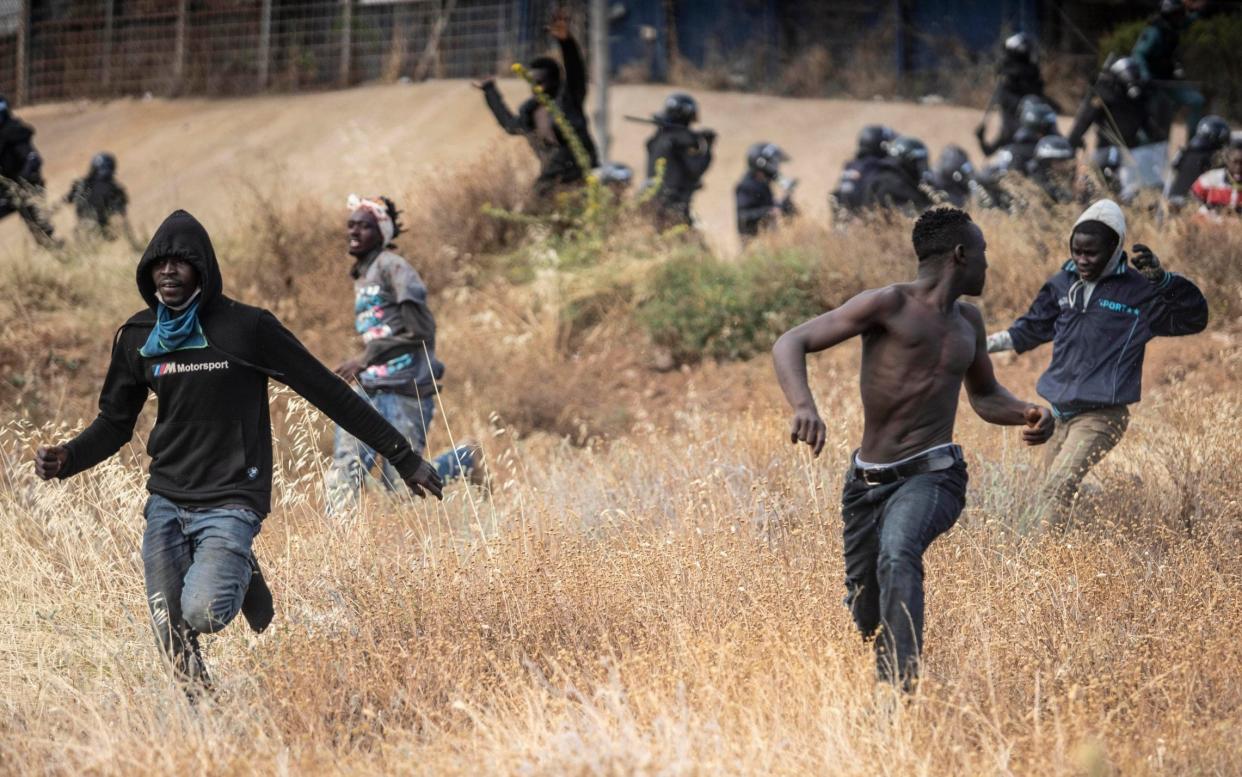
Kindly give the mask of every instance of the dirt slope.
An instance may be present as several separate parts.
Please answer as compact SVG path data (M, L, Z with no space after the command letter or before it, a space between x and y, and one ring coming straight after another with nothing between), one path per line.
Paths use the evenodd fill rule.
M52 196L62 196L73 178L83 173L93 152L107 149L118 155L120 179L130 188L136 221L149 230L174 207L185 207L209 219L227 217L243 181L272 184L336 201L350 191L409 191L422 178L475 157L494 144L524 144L522 139L504 135L488 112L479 93L463 81L440 81L413 85L378 85L325 93L223 100L127 100L35 106L20 113L36 127ZM793 157L787 172L801 179L798 202L810 217L824 218L827 196L862 124L882 122L923 137L935 153L948 141L973 149L971 130L979 114L972 109L865 101L789 99L733 93L698 92L703 123L719 132L716 158L695 206L712 241L725 251L734 248L732 189L743 168L746 147L764 139L782 144ZM650 115L672 89L664 86L622 86L614 88L611 107L612 158L628 163L641 175L645 162L644 141L652 128L621 120L623 114ZM12 218L0 224L0 250L11 250L22 231ZM521 99L525 85L511 80L501 86L513 106ZM61 229L73 224L67 210L55 218Z

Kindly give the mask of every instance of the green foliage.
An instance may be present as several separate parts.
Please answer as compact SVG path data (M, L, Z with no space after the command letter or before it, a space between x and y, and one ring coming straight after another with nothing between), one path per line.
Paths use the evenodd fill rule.
M822 311L815 294L816 278L815 265L806 253L785 249L748 254L736 262L723 261L701 251L688 249L672 258L648 275L648 291L635 316L656 345L667 349L677 363L692 363L708 358L723 360L746 359L771 347L776 338L791 326Z
M1099 53L1101 64L1110 53L1122 57L1129 56L1142 31L1147 25L1147 19L1139 19L1121 24L1100 38L1099 45Z
M1183 57L1189 78L1201 81L1212 112L1221 113L1236 120L1242 118L1242 15L1233 14L1195 23L1183 38Z

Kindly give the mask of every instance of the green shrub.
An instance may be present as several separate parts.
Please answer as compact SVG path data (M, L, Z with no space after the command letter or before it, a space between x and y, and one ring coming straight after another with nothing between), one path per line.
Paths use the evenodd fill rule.
M1147 25L1148 21L1144 19L1139 19L1121 24L1100 38L1099 45L1099 55L1102 62L1110 54L1115 54L1119 57L1129 56L1142 31Z
M656 345L667 349L678 364L694 363L703 359L731 360L744 359L768 349L779 335L795 324L820 312L815 296L816 276L813 262L804 252L785 249L749 254L736 262L722 261L703 252L689 250L665 262L648 276L648 293L635 314Z

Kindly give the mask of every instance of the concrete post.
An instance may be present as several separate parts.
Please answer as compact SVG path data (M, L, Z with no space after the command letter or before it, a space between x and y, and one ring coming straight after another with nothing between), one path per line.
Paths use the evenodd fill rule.
M104 21L102 33L101 68L101 83L105 93L110 91L112 79L112 64L114 30L115 0L104 0Z
M352 55L352 37L353 13L352 0L341 0L341 49L338 76L339 85L346 88L350 82Z
M261 0L258 48L257 55L258 59L257 76L259 91L265 90L268 85L270 62L270 47L272 4L272 0Z
M589 13L591 60L590 64L592 85L595 96L595 110L593 114L593 121L600 162L605 163L610 160L609 154L610 138L608 120L608 97L609 63L608 29L609 25L608 4L605 0L591 0Z
M30 57L31 0L21 0L16 38L15 89L14 104L18 106L24 105L30 98L30 75L29 71Z
M185 72L186 54L186 42L188 19L188 0L177 0L177 15L175 25L173 72L174 92L181 92Z

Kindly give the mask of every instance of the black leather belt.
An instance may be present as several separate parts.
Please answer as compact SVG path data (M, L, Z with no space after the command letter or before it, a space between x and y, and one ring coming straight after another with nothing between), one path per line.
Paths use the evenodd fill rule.
M960 446L953 445L936 449L918 457L895 465L863 468L856 465L852 466L850 472L850 480L862 480L867 486L874 486L890 484L915 475L945 470L964 460L964 455ZM850 461L857 462L857 450Z

